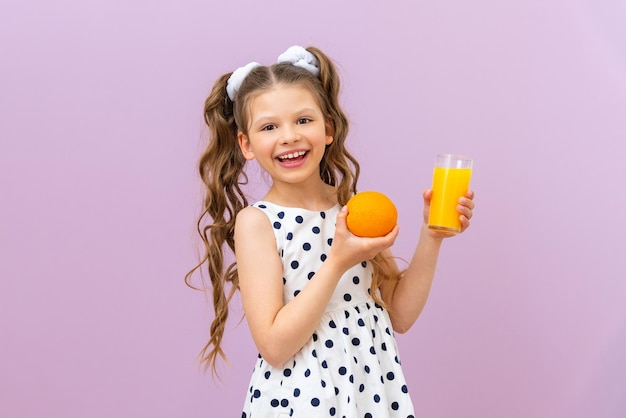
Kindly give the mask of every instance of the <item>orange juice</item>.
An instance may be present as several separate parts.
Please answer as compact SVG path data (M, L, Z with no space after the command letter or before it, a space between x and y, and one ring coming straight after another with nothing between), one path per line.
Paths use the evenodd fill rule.
M456 209L459 198L465 195L469 187L472 170L471 168L460 168L436 167L434 170L433 181L428 224L429 228L452 234L459 233L461 228L460 219L460 214Z

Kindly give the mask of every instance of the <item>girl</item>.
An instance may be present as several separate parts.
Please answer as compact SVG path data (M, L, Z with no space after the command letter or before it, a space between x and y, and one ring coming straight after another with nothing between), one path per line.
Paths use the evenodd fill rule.
M217 356L225 357L221 347L229 302L239 288L247 321L259 353L242 416L254 418L277 417L413 417L413 408L400 364L393 331L405 333L419 316L429 293L443 236L423 226L414 256L405 272L400 272L389 249L398 235L397 225L386 237L360 239L346 230L347 200L355 193L360 165L344 147L349 124L338 103L339 81L333 62L317 48L292 47L279 57L278 63L267 67L253 62L219 78L205 103L205 117L212 137L198 167L206 188L205 208L198 225L206 250L203 260L185 277L188 284L192 273L206 263L212 284L215 316L210 329L210 340L201 353L204 364L215 368ZM262 200L250 206L240 186L246 183L245 162L254 159L271 178L271 186ZM459 201L458 209L463 231L468 227L474 205L472 191ZM236 263L224 268L224 242L235 253ZM424 216L427 220L431 191L424 191Z

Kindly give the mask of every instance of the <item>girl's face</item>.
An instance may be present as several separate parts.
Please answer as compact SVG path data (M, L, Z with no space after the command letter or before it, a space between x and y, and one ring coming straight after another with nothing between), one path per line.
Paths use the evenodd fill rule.
M310 181L320 181L319 166L327 145L333 142L332 132L329 125L325 122L323 114L312 93L305 87L298 85L280 85L258 95L249 102L249 118L247 135L242 132L238 132L238 143L246 160L256 159L261 167L271 176L275 184L279 183L300 184Z

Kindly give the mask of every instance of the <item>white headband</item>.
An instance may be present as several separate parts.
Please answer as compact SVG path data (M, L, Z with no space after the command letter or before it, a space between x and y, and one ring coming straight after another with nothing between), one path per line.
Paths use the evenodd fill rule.
M295 66L305 69L317 77L319 74L318 62L315 56L310 52L300 46L292 46L278 57L278 63L289 63ZM233 101L243 81L252 70L261 65L255 62L252 62L244 66L237 68L228 79L226 89L229 98Z

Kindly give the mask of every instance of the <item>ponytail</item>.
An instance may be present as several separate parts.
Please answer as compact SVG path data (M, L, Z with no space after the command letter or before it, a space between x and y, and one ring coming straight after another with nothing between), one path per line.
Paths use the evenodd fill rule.
M327 98L328 110L327 120L332 121L333 125L333 142L327 147L325 156L320 165L320 175L325 182L337 187L338 204L343 205L357 192L357 183L360 172L360 167L358 162L345 147L345 141L348 133L349 123L339 104L340 79L333 63L322 51L314 47L308 47L307 50L316 56L320 71L319 78ZM371 261L374 272L371 285L371 295L375 302L389 310L389 306L378 296L377 290L384 281L399 281L402 273L393 268L390 262L379 253Z
M234 226L237 213L246 206L248 202L240 186L247 183L247 177L243 169L245 160L238 147L237 140L237 129L233 114L233 104L226 94L226 84L230 74L225 74L217 81L205 102L204 111L204 119L210 130L209 142L199 161L199 174L206 188L203 211L197 222L197 230L204 244L204 253L200 261L185 277L185 281L189 287L195 288L191 283L191 276L206 263L212 287L213 305L215 315L210 327L210 339L200 352L200 360L206 371L210 366L216 374L216 360L218 356L226 360L221 344L229 311L228 305L238 287L238 278L235 262L224 268L224 244L226 243L234 255ZM228 290L226 283L230 283Z
M340 79L335 66L329 57L316 47L308 47L307 50L317 58L320 72L319 76L324 92L326 108L326 119L332 124L333 136L333 142L327 147L325 156L320 165L320 174L324 182L337 187L338 203L343 206L357 190L357 183L360 172L360 166L355 157L347 150L345 143L349 128L349 122L339 103Z

